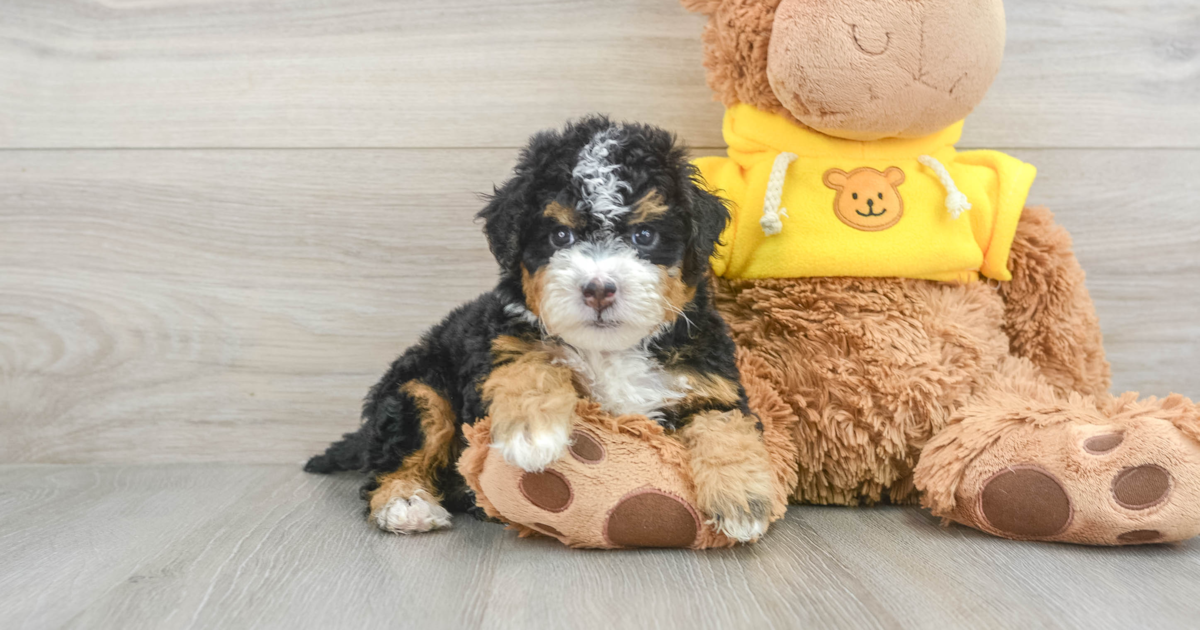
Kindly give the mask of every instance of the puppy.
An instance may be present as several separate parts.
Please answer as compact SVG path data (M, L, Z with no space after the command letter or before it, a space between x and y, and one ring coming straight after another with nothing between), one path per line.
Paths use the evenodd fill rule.
M771 477L760 425L750 412L735 363L735 347L713 306L709 285L709 259L730 215L721 201L706 191L684 152L670 133L644 125L616 124L600 116L536 135L521 155L513 178L496 190L478 217L483 220L490 248L501 268L497 288L458 308L397 359L364 401L362 426L307 462L307 472L364 471L372 476L362 489L373 523L391 532L412 533L448 527L450 510L472 511L475 500L454 466L463 444L461 425L491 415L493 447L510 463L528 471L543 471L567 451L577 402L588 397L613 414L643 414L662 424L689 449L699 506L721 532L739 541L755 540L765 532L770 505Z

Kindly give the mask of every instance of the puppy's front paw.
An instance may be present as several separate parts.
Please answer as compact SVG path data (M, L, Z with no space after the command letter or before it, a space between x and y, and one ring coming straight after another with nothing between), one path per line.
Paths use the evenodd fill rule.
M756 542L765 533L768 527L770 508L770 500L764 497L752 497L745 499L745 503L721 502L727 504L723 507L709 506L710 524L718 531L728 537L742 543Z
M754 418L733 412L711 412L694 416L690 424L681 431L680 436L689 449L698 507L708 515L713 528L730 538L743 543L755 541L765 533L771 516L774 487L769 455L756 427Z
M535 430L525 426L515 426L506 437L499 437L492 446L499 449L506 461L528 472L540 472L562 457L570 443L570 424L561 425Z

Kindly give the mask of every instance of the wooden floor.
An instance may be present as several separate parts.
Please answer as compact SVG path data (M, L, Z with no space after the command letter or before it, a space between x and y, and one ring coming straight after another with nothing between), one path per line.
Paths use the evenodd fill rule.
M573 551L547 539L523 540L501 526L457 514L452 530L411 537L382 533L367 525L355 494L356 478L305 475L294 466L193 464L149 466L0 466L0 624L5 630L55 628L289 628L660 628L1123 628L1195 628L1199 610L1200 542L1139 548L1104 549L1000 540L963 528L945 529L921 511L901 507L849 508L794 507L759 545L719 551Z
M701 153L722 151L721 108L705 84L699 40L704 20L665 0L0 0L0 628L424 628L497 627L1170 628L1200 628L1200 544L1111 549L1016 543L939 525L917 510L794 508L759 546L723 551L580 552L459 517L454 530L413 539L381 534L366 525L352 479L304 476L298 462L356 424L358 402L393 357L449 309L492 285L496 269L473 215L531 133L590 112L664 125ZM1007 0L1008 42L1004 66L987 98L967 122L962 148L1000 148L1040 168L1030 203L1048 205L1071 232L1100 316L1117 390L1200 395L1200 5L1196 0Z

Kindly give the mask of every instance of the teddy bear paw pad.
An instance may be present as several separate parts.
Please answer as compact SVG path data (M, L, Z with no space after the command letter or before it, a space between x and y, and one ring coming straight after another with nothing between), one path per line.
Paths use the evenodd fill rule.
M1159 542L1163 539L1163 534L1156 530L1133 530L1121 534L1117 536L1117 541L1122 544L1143 544Z
M1118 447L1124 440L1124 432L1116 432L1093 436L1087 439L1083 443L1083 447L1086 452L1095 455L1101 455L1112 451Z
M576 430L570 435L571 443L568 449L569 453L577 460L586 464L596 464L601 462L605 459L606 451L603 445L594 437L589 433L584 431Z
M1112 485L1112 494L1117 503L1126 509L1135 510L1148 509L1165 501L1170 493L1172 485L1172 476L1163 467L1153 464L1124 468L1115 478Z
M539 522L537 523L533 523L531 527L537 530L544 535L550 536L561 539L565 538L565 535L557 529L549 525Z
M621 499L609 513L604 528L605 539L612 545L622 547L673 547L680 548L691 547L696 540L700 527L699 519L691 507L681 499L655 489L645 488L630 493Z
M518 483L518 487L521 493L529 503L549 512L556 513L566 510L571 504L573 500L573 492L570 484L562 474L554 470L547 470L540 473L533 473L527 472L522 475Z
M1071 522L1073 510L1070 498L1060 482L1048 472L1037 466L1028 465L1011 467L997 473L985 484L980 500L980 508L985 518L994 529L1016 537L1048 537L1061 533Z

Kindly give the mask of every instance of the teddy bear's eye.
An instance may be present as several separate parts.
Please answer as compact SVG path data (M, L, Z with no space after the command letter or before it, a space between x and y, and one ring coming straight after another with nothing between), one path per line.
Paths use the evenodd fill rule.
M878 197L881 201L884 197L883 193L879 193L878 196Z
M858 198L858 194L856 193L852 193L852 195L853 199L857 200Z

